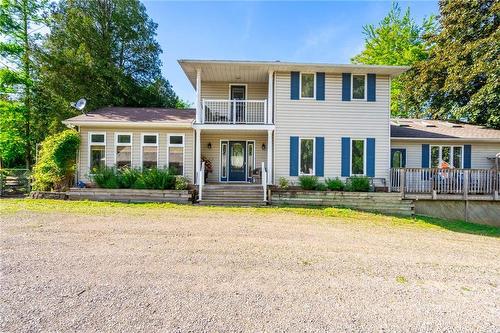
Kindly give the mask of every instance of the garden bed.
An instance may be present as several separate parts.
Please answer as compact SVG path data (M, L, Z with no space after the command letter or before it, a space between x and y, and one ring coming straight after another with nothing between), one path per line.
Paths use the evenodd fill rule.
M106 201L131 202L161 202L184 203L191 203L193 200L194 191L190 190L160 190L138 189L115 189L93 188L71 188L67 193L69 200L83 200Z
M400 193L361 192L329 191L324 191L304 190L297 188L283 190L275 188L271 190L271 201L273 205L313 206L325 206L342 207L368 211L374 211L383 213L410 216L414 215L414 206L412 200L406 200L402 199Z

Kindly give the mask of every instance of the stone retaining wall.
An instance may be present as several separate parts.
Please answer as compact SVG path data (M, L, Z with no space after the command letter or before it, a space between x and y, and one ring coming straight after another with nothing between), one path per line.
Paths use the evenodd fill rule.
M91 188L71 188L67 193L69 200L84 200L107 201L130 202L160 202L187 203L192 203L193 194L192 191L186 190L157 190L135 189L113 189Z

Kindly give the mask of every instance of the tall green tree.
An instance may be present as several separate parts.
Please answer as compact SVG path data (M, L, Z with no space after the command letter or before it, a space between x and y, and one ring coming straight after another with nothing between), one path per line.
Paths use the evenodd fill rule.
M427 60L417 63L408 74L411 78L407 83L406 89L410 93L413 100L419 107L422 114L437 119L461 119L465 118L468 122L500 129L500 2L493 0L455 0L451 1L440 1L440 31L429 38L429 42L434 45Z
M149 18L143 5L137 0L62 0L53 15L50 35L44 45L44 52L40 54L42 80L44 84L39 100L50 101L51 105L45 111L52 114L50 121L46 126L54 132L60 127L60 120L75 115L75 110L71 109L70 102L83 97L88 99L88 110L104 106L144 106L175 107L180 101L169 83L161 74L161 62L159 57L162 51L156 39L157 24Z
M46 22L46 15L48 8L48 2L44 0L2 0L0 7L0 29L2 33L0 40L0 52L2 69L0 67L0 157L5 164L16 164L24 154L25 165L29 168L32 162L33 144L33 132L32 119L34 111L33 104L33 89L36 79L36 73L33 54L36 47L42 36L40 32Z
M363 27L363 33L365 36L365 47L363 51L350 60L354 63L360 64L381 65L389 65L410 66L418 62L428 58L432 45L423 38L436 30L435 17L431 16L428 18L424 18L421 24L416 23L411 16L409 7L403 12L397 3L393 3L389 13L381 21L378 25L369 24ZM412 116L414 112L405 95L403 89L404 75L403 76L392 80L391 91L391 112L393 116Z

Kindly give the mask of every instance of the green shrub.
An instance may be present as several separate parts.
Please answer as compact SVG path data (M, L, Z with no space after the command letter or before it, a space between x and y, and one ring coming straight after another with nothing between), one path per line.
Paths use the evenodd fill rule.
M278 185L280 189L285 190L289 188L289 182L287 178L285 177L280 177L278 183Z
M337 176L335 179L329 178L326 179L325 182L328 189L334 191L340 191L344 190L345 186L341 179L340 180Z
M324 183L318 183L315 189L315 190L320 191L326 191L328 189L326 184Z
M370 189L370 180L368 177L362 176L354 176L349 178L348 186L347 186L349 191L356 192L368 192Z
M109 167L100 168L94 169L92 175L90 176L93 181L98 185L98 187L104 188L108 188L112 189L119 188L120 184L120 176L115 168Z
M147 189L146 185L143 179L142 178L138 178L132 185L131 188L134 189Z
M39 191L56 190L63 190L71 185L73 181L76 168L76 156L80 143L80 138L78 132L74 130L67 130L48 137L42 142L37 163L33 169L33 180L32 188Z
M147 189L157 189L161 190L170 189L175 189L175 175L171 173L168 169L158 169L154 168L147 170L143 171L142 175L142 179Z
M177 176L175 179L175 189L178 190L185 190L188 188L189 182L187 178L182 176Z
M300 187L305 190L315 190L317 187L319 182L317 177L315 176L300 176L299 179Z
M133 188L134 184L141 178L141 171L137 169L124 168L124 169L119 170L118 176L119 176L118 180L120 189L121 188Z

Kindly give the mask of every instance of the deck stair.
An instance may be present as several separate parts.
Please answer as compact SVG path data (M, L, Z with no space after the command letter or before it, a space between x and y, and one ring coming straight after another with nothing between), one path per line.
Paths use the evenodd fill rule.
M202 200L198 202L202 205L227 206L264 206L267 204L263 199L263 190L262 185L246 184L207 184L203 186Z

